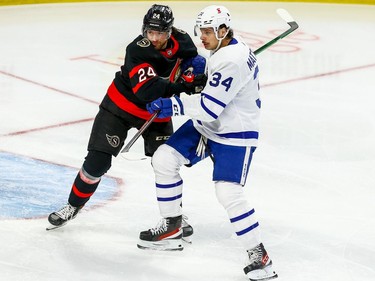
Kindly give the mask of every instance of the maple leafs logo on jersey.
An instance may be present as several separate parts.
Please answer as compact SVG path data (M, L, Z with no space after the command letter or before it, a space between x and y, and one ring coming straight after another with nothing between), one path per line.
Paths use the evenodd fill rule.
M116 136L111 136L107 134L106 133L106 137L108 141L108 142L111 146L115 148L119 146L120 142L120 138L119 137L115 135Z
M147 38L145 38L141 39L141 40L137 42L137 45L141 47L149 47L151 43Z

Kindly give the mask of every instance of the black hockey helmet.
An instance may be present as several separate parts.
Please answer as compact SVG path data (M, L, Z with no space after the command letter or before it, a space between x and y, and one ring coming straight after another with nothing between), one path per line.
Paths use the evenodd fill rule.
M174 21L174 19L172 11L169 6L154 4L148 11L146 15L144 16L142 30L143 35L145 35L145 31L148 29L154 30L162 32L169 32L170 34Z

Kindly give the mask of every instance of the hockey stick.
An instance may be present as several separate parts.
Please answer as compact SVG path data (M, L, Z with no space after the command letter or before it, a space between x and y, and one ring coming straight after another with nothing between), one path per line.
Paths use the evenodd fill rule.
M281 18L285 21L287 22L290 27L290 28L281 34L265 44L254 51L255 56L256 55L260 53L274 44L281 39L285 37L291 33L299 27L298 25L293 18L285 9L280 8L276 10L276 11ZM157 111L150 117L133 137L129 142L121 151L121 153L125 153L129 151L132 146L136 141L142 134L151 124L153 121L157 116L159 112L160 111Z
M299 27L298 25L292 17L285 9L280 8L276 10L276 11L281 18L285 21L287 22L290 27L290 28L281 34L262 46L255 50L254 53L256 55L260 53L274 44L281 39L285 37L291 33Z
M121 153L124 153L129 152L130 149L137 140L143 133L151 124L156 117L158 116L159 112L160 111L155 111L151 116L143 125L137 132L124 148L121 151Z

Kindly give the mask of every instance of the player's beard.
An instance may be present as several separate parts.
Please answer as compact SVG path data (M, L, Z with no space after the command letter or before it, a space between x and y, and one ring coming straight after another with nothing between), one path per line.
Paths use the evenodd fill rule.
M152 43L155 49L159 51L165 49L167 45L168 40L165 40L163 43L162 41L152 42Z

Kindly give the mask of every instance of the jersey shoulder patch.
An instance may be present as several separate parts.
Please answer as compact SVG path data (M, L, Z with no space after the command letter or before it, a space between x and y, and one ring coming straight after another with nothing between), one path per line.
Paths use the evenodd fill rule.
M145 48L150 46L151 44L151 42L146 38L142 38L141 40L137 41L137 43L136 44L141 47Z

